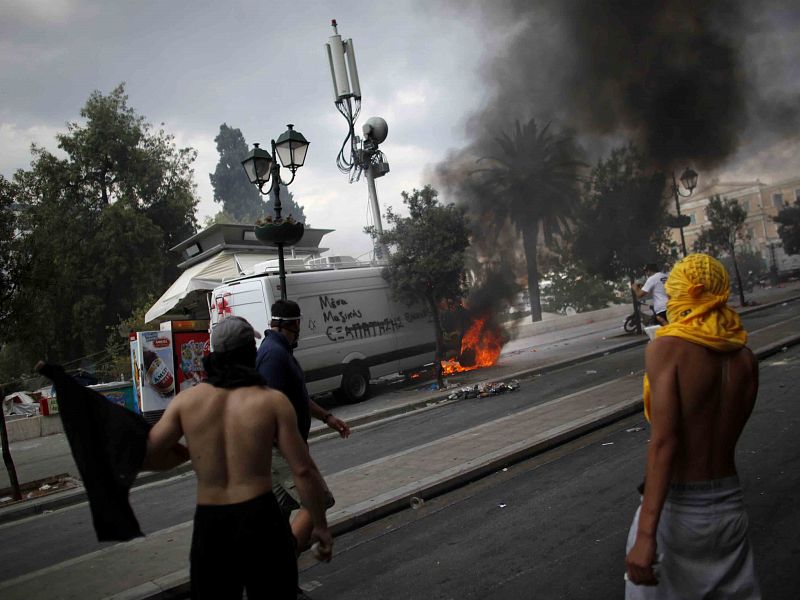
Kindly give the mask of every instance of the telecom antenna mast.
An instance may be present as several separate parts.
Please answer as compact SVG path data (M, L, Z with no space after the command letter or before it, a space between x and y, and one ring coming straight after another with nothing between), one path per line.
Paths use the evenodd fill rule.
M375 221L375 228L378 234L383 233L380 209L378 201L375 180L389 172L389 164L378 146L386 140L389 125L380 117L372 117L365 122L362 129L363 139L355 134L355 124L360 112L361 104L361 91L352 39L343 40L338 33L336 19L331 22L334 33L325 45L331 71L335 106L348 122L348 131L336 159L337 166L341 172L348 175L350 183L358 181L364 172L366 178L371 208ZM376 242L374 249L376 259L380 260L388 257L387 249Z

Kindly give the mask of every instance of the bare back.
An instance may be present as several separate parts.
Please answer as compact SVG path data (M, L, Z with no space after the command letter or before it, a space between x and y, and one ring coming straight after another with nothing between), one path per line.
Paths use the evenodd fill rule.
M667 370L660 375L669 382L664 386L677 392L678 413L676 426L678 441L671 477L673 483L706 481L735 475L735 446L754 407L758 386L758 362L748 347L728 353L721 353L678 338L665 336L655 341L648 350L648 374L652 368Z
M205 384L200 384L185 393L179 407L179 416L197 479L197 500L199 504L229 504L248 500L271 490L271 450L277 435L277 402L289 402L280 392L259 387L224 389Z

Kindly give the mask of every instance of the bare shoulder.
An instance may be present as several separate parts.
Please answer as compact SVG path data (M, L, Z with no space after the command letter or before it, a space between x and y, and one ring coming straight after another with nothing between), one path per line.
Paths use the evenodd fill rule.
M678 360L678 356L687 350L687 345L691 345L691 343L674 336L664 336L658 338L647 344L646 351L646 359L656 361L660 364Z
M750 348L745 346L739 350L732 356L736 364L736 369L753 376L758 374L759 365L758 360Z
M744 361L756 369L758 365L758 361L755 355L749 347L745 346L738 353L739 358Z
M254 386L244 389L249 401L265 409L274 410L280 410L287 407L291 409L291 405L286 395L279 391L265 386Z
M200 383L197 385L182 391L177 394L170 403L170 407L174 405L179 408L195 401L200 398L208 397L214 393L215 388L209 384L205 383Z

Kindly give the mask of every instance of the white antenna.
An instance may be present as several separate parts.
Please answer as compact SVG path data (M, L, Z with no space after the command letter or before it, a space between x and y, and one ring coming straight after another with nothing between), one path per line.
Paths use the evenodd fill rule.
M348 39L345 43L345 54L347 61L348 72L353 96L359 100L361 97L361 93L357 67L355 58L355 54L352 39Z
M363 140L355 134L355 124L361 108L361 91L352 39L343 41L339 34L336 19L331 22L334 34L325 45L330 67L336 107L348 122L348 133L336 158L337 165L340 171L348 175L351 183L360 179L361 173L366 173L370 201L375 219L375 228L378 234L383 232L376 188L374 180L389 172L389 164L378 146L385 140L388 133L388 127L385 120L379 117L371 117L363 127ZM376 259L389 256L386 248L376 243L375 248ZM344 152L349 143L350 149L349 156Z

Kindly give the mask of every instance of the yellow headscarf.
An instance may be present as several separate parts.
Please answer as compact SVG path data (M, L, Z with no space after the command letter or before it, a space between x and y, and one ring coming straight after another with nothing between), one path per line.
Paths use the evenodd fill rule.
M667 305L667 317L669 324L656 330L656 337L675 336L720 352L729 352L743 347L747 341L747 333L743 328L738 313L727 306L729 291L729 280L727 272L723 265L711 256L697 253L689 255L677 263L670 272L665 288L669 298ZM644 410L646 418L650 421L650 388L646 374L644 380Z

